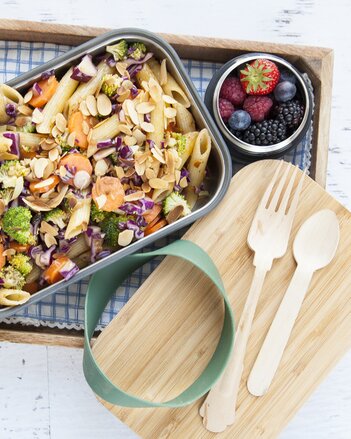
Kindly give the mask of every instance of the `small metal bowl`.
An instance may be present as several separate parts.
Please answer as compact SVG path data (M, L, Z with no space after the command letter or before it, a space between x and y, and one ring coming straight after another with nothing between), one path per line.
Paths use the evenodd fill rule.
M205 96L205 103L211 114L214 118L232 153L233 159L245 162L251 162L259 159L270 158L276 158L283 155L289 150L297 146L305 135L311 123L312 117L312 96L309 88L303 76L297 69L284 59L274 55L262 53L250 53L236 57L229 61L218 70L212 78L207 88ZM225 124L222 119L219 112L219 96L220 90L225 79L234 71L242 68L251 61L262 58L270 60L277 64L278 68L281 67L293 73L296 77L297 95L302 100L305 110L303 119L297 129L288 138L283 141L273 145L265 146L252 145L241 140L234 136Z

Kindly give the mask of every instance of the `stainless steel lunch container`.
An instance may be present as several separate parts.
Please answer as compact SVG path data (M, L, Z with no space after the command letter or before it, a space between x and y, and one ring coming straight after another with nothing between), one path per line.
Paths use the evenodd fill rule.
M311 123L313 108L311 92L303 76L296 68L283 58L274 55L262 53L248 53L234 58L222 66L215 74L212 78L206 91L205 98L205 103L225 139L235 161L250 162L260 159L275 158L281 157L289 150L297 146L306 133ZM290 136L282 142L268 146L260 146L248 144L234 136L225 124L219 114L219 96L220 90L224 81L234 70L242 68L252 60L266 58L271 60L277 64L278 68L282 67L294 74L298 92L305 106L305 111L303 119L297 130Z
M210 194L209 198L201 202L191 214L132 244L115 252L109 256L82 269L69 281L62 281L36 292L24 305L0 309L0 320L17 312L29 305L39 301L45 297L87 276L108 265L117 261L127 255L137 251L157 240L191 223L208 213L218 204L225 194L232 176L231 158L227 148L216 126L197 92L176 52L167 42L155 34L139 29L126 28L112 31L91 40L71 50L65 54L10 81L6 84L22 92L39 80L42 73L55 68L56 75L60 77L71 65L77 64L83 55L88 54L95 56L104 52L105 46L113 44L122 39L129 41L140 41L145 43L150 50L160 59L167 58L167 68L187 93L192 105L192 112L196 121L198 128L208 128L212 141L212 149L208 165L208 173L207 188Z

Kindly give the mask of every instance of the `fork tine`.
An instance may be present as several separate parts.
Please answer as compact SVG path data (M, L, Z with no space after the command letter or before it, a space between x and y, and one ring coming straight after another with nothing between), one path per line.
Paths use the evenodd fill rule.
M293 186L297 173L297 168L296 165L293 173L290 179L287 187L282 199L281 204L278 210L284 214L286 210L288 203L292 190Z
M268 207L268 209L273 210L277 209L276 208L281 194L287 178L287 176L289 172L291 167L290 166L286 166L286 168L282 177L281 177L275 192L270 203Z
M280 162L274 174L272 179L267 187L267 188L259 204L258 209L261 208L265 208L266 206L277 178L283 163L283 160L280 160Z
M293 198L289 209L287 213L287 216L289 216L291 220L294 218L295 212L298 204L299 198L303 185L304 180L306 173L306 169L305 169L301 176Z

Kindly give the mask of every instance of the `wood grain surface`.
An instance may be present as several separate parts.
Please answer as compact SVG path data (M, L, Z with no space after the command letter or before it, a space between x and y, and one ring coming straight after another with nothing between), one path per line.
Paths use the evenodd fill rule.
M351 345L351 274L349 267L351 256L351 214L310 178L306 178L293 228L291 242L303 221L311 214L323 208L329 208L335 212L340 222L341 233L340 244L335 258L329 266L315 274L294 328L279 369L268 394L258 399L248 393L245 383L264 337L295 269L291 248L284 257L276 261L266 280L259 302L245 360L243 377L238 399L237 422L217 437L246 439L263 438L274 439L315 388ZM218 297L206 278L183 261L167 257L144 283L133 297L97 339L94 348L97 361L110 379L124 389L143 397L158 400L173 398L197 378L213 353L221 329L222 313ZM206 217L196 222L184 237L199 245L210 254L220 271L237 319L242 310L253 272L252 255L246 244L246 237L257 205L277 165L278 161L262 161L245 168L234 177L227 194L218 207ZM121 408L105 403L106 407L144 439L171 438L211 438L216 436L204 429L198 411L202 400L182 409L135 409Z

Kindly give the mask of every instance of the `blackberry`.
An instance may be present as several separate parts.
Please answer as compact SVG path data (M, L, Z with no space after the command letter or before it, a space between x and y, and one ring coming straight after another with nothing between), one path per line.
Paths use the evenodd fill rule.
M235 130L233 132L234 135L241 140L247 143L254 145L264 146L276 144L286 139L287 137L287 132L285 123L275 119L267 120L253 124L243 131Z
M276 119L282 122L285 122L287 128L291 129L296 128L299 126L303 118L304 112L304 107L299 100L295 99L294 100L290 100L286 102L280 103L275 106L273 110L273 114L275 115Z

